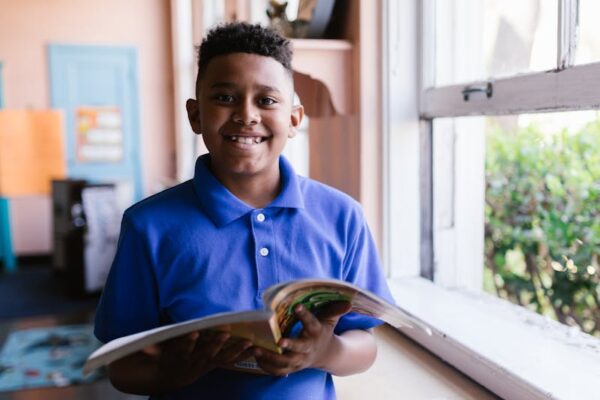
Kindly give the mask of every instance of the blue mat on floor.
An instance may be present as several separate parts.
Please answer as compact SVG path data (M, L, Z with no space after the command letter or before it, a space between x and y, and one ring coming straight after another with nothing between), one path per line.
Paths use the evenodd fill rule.
M101 343L93 336L93 327L88 324L21 330L10 333L0 353L0 392L42 387L63 386L92 382L104 375L97 371L85 378L82 373L82 367L86 359Z

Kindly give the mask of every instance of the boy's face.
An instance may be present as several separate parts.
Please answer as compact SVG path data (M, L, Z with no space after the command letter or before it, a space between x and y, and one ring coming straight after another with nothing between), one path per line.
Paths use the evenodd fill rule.
M288 138L293 137L303 115L302 106L292 106L293 87L291 78L285 68L273 58L248 53L233 53L216 57L210 61L198 85L198 100L189 99L186 105L190 122L195 133L201 134L211 157L211 170L223 183L243 177L258 177L278 179L279 169L278 158L283 149Z

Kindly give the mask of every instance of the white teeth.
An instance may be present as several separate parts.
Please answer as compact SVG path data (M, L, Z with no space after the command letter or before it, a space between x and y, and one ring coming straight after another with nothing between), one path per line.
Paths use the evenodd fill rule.
M263 141L261 137L244 137L232 136L230 137L231 141L232 141L244 144L259 144Z

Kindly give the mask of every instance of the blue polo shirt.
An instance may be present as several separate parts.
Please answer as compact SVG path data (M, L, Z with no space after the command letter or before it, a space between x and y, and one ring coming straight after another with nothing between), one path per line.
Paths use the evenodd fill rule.
M277 198L265 208L255 209L238 199L219 182L208 169L209 155L204 155L197 160L193 179L150 197L131 207L124 213L117 252L97 310L94 334L103 342L158 326L227 311L237 311L263 308L261 294L271 285L290 280L304 278L335 278L347 281L369 290L393 302L385 281L374 244L359 204L346 194L318 182L296 175L291 165L284 157L280 157L282 189ZM216 369L189 386L166 396L173 399L203 398L214 399L334 399L335 393L331 376L322 370L308 369L282 377L263 376ZM367 329L380 324L378 320L356 314L348 314L341 318L336 328L338 334L350 329Z

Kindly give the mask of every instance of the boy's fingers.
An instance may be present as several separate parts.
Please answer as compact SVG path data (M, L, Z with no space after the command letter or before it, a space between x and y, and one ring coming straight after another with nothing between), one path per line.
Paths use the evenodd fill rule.
M166 342L165 345L164 352L168 352L172 354L180 354L191 353L194 349L199 335L198 332L192 332L192 333L179 337L173 339Z
M260 366L268 372L277 375L285 374L290 371L292 357L287 356L278 354L273 352L262 349L257 349L254 353L256 359Z
M229 362L229 364L234 363L240 361L246 360L253 356L254 352L253 348L251 345L250 347L239 354L236 358Z
M217 335L217 337L213 340L215 341L208 342L212 344L212 346L208 345L208 352L209 360L213 358L220 352L224 345L229 339L230 335L226 333L221 333Z
M152 345L140 350L145 354L151 356L157 356L161 354L161 347L158 345Z
M294 309L294 311L302 323L304 331L309 334L315 335L320 332L321 324L319 320L309 311L305 307L301 305L297 305Z
M318 309L314 314L309 311L302 305L297 305L294 310L303 324L304 330L310 334L319 334L321 325L323 323L328 325L335 326L340 317L350 311L352 307L351 303L347 301L333 301Z
M218 360L216 361L220 364L228 364L233 362L237 359L246 351L252 346L252 342L248 340L244 340L231 344L229 347L225 346L217 356Z
M286 351L297 353L301 353L305 354L310 352L311 347L309 341L300 339L293 339L285 338L280 340L279 346Z
M198 361L196 362L205 362L207 363L215 357L219 352L222 348L225 343L229 338L229 334L225 333L219 333L215 336L210 334L200 340L197 341L192 357Z
M324 306L320 308L316 311L316 316L320 321L327 320L332 320L336 322L343 315L347 313L351 310L352 306L349 301L333 301Z

